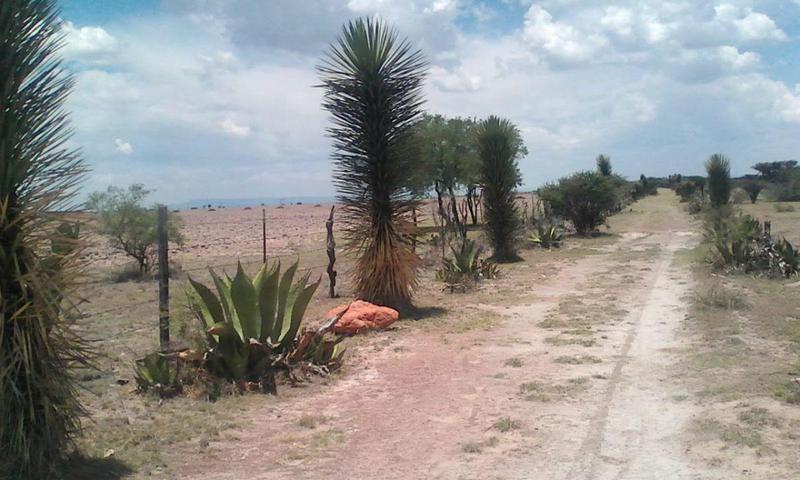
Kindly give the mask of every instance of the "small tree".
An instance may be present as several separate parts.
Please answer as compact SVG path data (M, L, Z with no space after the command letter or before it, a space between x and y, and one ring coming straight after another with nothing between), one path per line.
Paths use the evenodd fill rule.
M693 182L683 182L678 184L675 188L675 192L680 196L681 202L687 202L692 199L697 191L697 185Z
M615 207L617 200L614 187L609 178L593 171L583 171L561 179L555 184L549 184L539 189L538 196L548 207L549 211L572 222L578 234L584 235L597 229L597 227L604 223L607 216Z
M763 185L760 181L750 180L746 181L742 184L742 188L748 195L752 204L755 204L760 193L763 189Z
M480 178L483 189L484 207L484 215L486 222L486 231L493 249L493 258L498 261L512 261L518 259L515 246L517 233L520 226L519 217L515 200L517 186L521 183L517 160L525 151L518 129L508 120L491 116L477 125L476 134L480 164Z
M134 184L125 189L118 187L111 186L104 192L95 192L90 195L86 207L96 212L98 224L98 232L110 237L110 244L112 248L120 250L135 260L141 274L149 272L151 268L151 260L157 240L157 210L144 208L144 199L152 192L140 184ZM171 216L168 222L168 237L170 241L178 242L182 241L179 231L179 223L175 217Z
M758 163L751 167L753 169L757 171L761 174L762 178L768 181L779 181L784 174L797 166L797 161L793 160L786 161L766 162Z
M705 166L708 177L707 183L710 202L713 207L719 207L728 203L730 199L731 190L730 167L730 162L723 154L713 154L706 162Z
M610 159L608 156L601 154L596 159L598 173L602 175L607 177L612 175L612 167Z

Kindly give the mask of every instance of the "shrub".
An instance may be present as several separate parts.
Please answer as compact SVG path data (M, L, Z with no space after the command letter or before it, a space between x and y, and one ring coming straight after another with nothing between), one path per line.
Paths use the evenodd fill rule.
M333 125L329 130L334 146L335 180L339 202L343 205L341 216L347 247L357 256L353 270L356 295L364 300L399 307L407 306L410 302L420 260L411 247L417 231L412 212L418 207L410 192L413 177L412 130L421 113L423 80L426 64L420 51L413 50L407 41L398 38L394 30L378 20L358 19L345 25L338 40L332 44L327 57L319 68L324 95L323 106L333 117Z
M675 188L675 193L680 196L681 202L687 202L691 200L695 195L697 191L697 185L692 182L681 182Z
M726 204L730 201L731 190L732 188L730 176L730 162L724 155L718 154L713 154L706 162L705 166L708 177L708 190L710 202L713 207L719 207Z
M111 247L120 250L135 260L141 276L150 271L157 241L157 209L147 209L142 203L151 192L139 184L134 184L125 189L111 186L104 192L94 192L89 196L87 207L96 212L98 224L98 232L109 237ZM179 218L170 214L168 222L168 240L175 242L182 243Z
M708 211L704 226L704 239L711 248L709 259L714 266L732 271L755 272L764 272L789 277L797 275L800 270L800 254L786 239L775 241L762 228L760 222L748 215L734 214L730 208L725 206Z
M561 179L555 184L547 185L539 189L538 196L547 206L550 212L556 216L569 220L579 234L584 235L597 229L599 225L603 224L610 211L615 208L617 200L613 186L609 179L595 172L585 171Z
M516 189L520 182L520 175L517 163L518 157L523 153L524 148L518 129L508 120L492 116L478 124L476 132L480 162L480 178L483 189L484 216L486 223L486 232L493 249L493 259L500 261L513 261L518 259L515 245L520 226L519 214L516 203Z
M657 195L658 191L658 184L654 179L649 179L642 173L638 182L633 185L632 194L632 199L635 201L647 196L653 195Z

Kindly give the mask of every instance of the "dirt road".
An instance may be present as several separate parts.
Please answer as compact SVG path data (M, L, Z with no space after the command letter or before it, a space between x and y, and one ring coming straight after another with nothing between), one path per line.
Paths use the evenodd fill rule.
M648 199L612 221L612 232L617 235L566 261L563 256L542 267L554 273L516 296L498 295L496 300L469 305L451 315L464 317L449 324L502 317L492 328L453 329L417 328L399 335L387 333L387 348L368 356L329 388L242 415L241 429L208 446L200 445L192 456L181 452L180 478L226 479L331 478L386 479L699 479L732 478L729 472L691 464L685 453L685 427L696 413L687 401L674 366L681 361L677 335L686 312L685 298L692 284L687 268L674 261L675 253L698 240L688 219L672 198ZM527 274L520 266L502 282L515 282Z

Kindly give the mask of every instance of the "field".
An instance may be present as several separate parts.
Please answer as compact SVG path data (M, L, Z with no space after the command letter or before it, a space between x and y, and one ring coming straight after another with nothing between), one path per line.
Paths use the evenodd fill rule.
M415 300L419 311L390 330L347 339L350 352L344 368L329 379L318 379L296 387L280 386L278 396L249 395L223 398L212 404L200 395L161 400L134 393L132 361L157 347L157 287L154 281L113 283L124 260L98 243L91 253L90 282L81 288L85 317L79 323L99 352L99 372L85 372L82 397L92 415L78 444L89 460L75 462L72 478L400 478L741 478L797 478L800 468L796 454L800 427L800 386L792 380L800 375L800 287L792 281L717 276L702 261L700 226L667 189L612 217L600 236L568 239L560 250L523 249L523 262L500 266L502 275L467 294L447 294L433 277L433 256L426 253L427 263ZM201 340L199 329L184 306L183 285L187 274L206 280L205 265L231 270L240 258L252 272L261 260L261 208L181 212L186 243L170 252L182 270L171 286L172 335L188 346ZM299 255L301 267L320 275L325 264L324 225L330 206L267 207L268 253L289 262ZM743 210L773 221L773 232L800 244L800 210L779 212L771 202L742 206ZM347 300L349 259L340 251L340 299L328 299L325 278L306 317L318 322L326 310Z

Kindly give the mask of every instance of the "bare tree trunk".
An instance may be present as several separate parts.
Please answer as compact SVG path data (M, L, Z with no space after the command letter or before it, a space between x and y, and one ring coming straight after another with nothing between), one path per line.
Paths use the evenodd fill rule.
M450 198L450 202L453 218L453 223L457 233L461 235L462 239L466 239L466 224L465 226L466 218L462 221L460 215L459 215L457 202L453 187L448 185L448 191Z
M335 291L337 272L334 267L336 262L335 245L335 241L333 233L335 204L331 209L329 217L326 222L327 238L327 252L328 260L327 273L329 277L329 298L337 298Z
M477 225L477 206L475 202L475 197L476 187L475 185L468 186L466 196L467 204L473 225Z
M449 216L448 216L443 204L442 192L440 188L440 184L438 180L434 184L434 188L437 195L438 206L439 214L442 219L442 223L449 226L450 222Z

